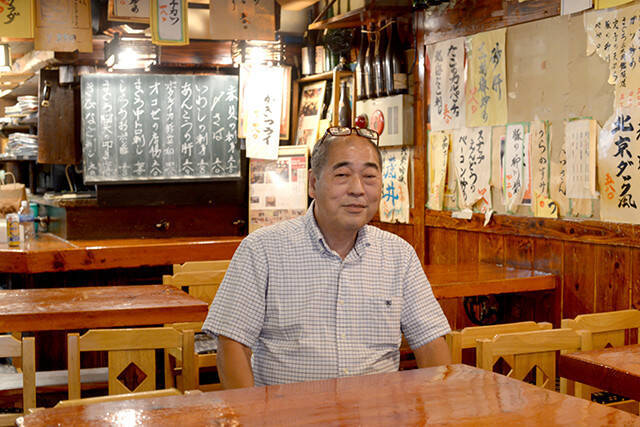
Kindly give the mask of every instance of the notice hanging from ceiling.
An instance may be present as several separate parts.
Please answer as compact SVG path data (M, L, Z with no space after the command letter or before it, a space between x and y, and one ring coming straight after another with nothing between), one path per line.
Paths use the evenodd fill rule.
M382 158L382 177L383 183L382 193L379 210L379 214L381 222L396 222L408 224L411 201L409 182L412 152L411 147L403 146L405 147L381 150Z
M38 0L36 10L36 27L34 44L35 50L46 50L64 52L72 52L77 50L81 52L92 52L92 35L90 2L79 0Z
M275 160L278 156L282 95L282 85L283 73L281 67L255 66L251 67L252 79L246 83L245 97L244 102L246 117L246 154L248 158L255 158Z
M0 2L0 37L25 38L34 38L34 32L35 10L35 4L34 0L14 0L10 1L4 1Z
M189 45L188 25L187 0L151 0L151 19L150 23L152 39L152 43L159 45Z
M461 197L461 208L472 207L476 202L482 199L491 207L490 186L491 159L490 155L491 127L480 127L478 128L463 128L454 131L452 139L454 160L457 174Z
M228 0L211 0L209 8L210 26L210 38L217 40L275 40L275 9L274 0L256 0L250 1Z
M431 131L429 134L428 157L427 166L428 164L428 183L429 189L427 203L427 208L441 211L443 208L444 198L445 182L451 133L442 131Z
M505 124L507 120L506 65L505 37L506 29L501 29L475 35L466 39L466 51L468 59L469 72L466 87L466 123L467 127L491 126Z
M437 43L429 48L430 76L430 111L431 129L435 131L457 129L465 126L465 83L464 60L465 56L464 37Z
M637 162L640 155L640 136L638 129L640 118L640 108L620 109L609 119L600 132L598 143L598 178L601 195L600 202L600 214L602 220L617 222L640 224L640 215L637 207L640 202L640 169Z
M108 11L108 19L117 21L149 23L150 11L150 0L109 0Z

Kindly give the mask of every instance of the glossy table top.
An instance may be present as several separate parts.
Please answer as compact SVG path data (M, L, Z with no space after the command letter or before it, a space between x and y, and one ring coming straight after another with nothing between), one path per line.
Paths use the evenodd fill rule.
M49 233L39 234L37 238L28 248L9 248L7 243L0 243L0 273L14 273L29 274L33 273L120 268L136 268L142 266L167 265L202 260L230 259L243 237L236 236L222 237L142 239L133 239L78 240L70 241Z
M438 424L509 426L514 425L602 425L613 424L640 425L640 418L621 411L573 397L553 392L496 374L465 365L451 365L440 367L320 381L178 396L134 400L61 408L45 409L19 419L18 425L31 426L74 425L151 425L155 426L228 425L372 425L393 426Z
M135 286L117 286L0 290L0 332L83 329L88 328L152 325L176 322L204 321L208 310L208 305L177 288L166 285L137 285Z
M487 263L470 263L463 264L426 265L424 269L431 285L436 298L452 298L481 295L548 290L556 289L556 276L551 273Z
M561 355L559 359L558 373L563 377L583 383L636 400L640 400L640 344L623 346Z

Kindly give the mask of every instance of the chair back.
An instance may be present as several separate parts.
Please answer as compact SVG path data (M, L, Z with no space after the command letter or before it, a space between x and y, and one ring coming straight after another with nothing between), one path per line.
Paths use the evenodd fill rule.
M77 333L68 334L69 399L81 399L80 380L80 353L88 351L108 351L108 381L109 395L156 390L156 378L155 349L179 349L183 359L182 370L184 378L182 385L182 391L196 388L193 380L195 376L193 355L194 351L194 341L193 330L179 331L170 327L158 327L154 328L139 328L90 330L81 336Z
M22 358L22 367L21 365L23 388L22 386L23 402L23 413L36 407L36 386L35 363L35 340L32 336L18 339L10 335L0 335L0 357ZM0 425L13 425L20 414L0 414Z
M616 311L579 315L572 319L563 319L561 324L563 328L568 328L576 330L587 330L591 332L592 340L591 349L602 349L611 346L613 347L625 345L626 331L634 329L640 334L640 311L633 309Z
M491 339L481 339L477 341L476 349L477 367L487 370L492 371L495 363L500 357L512 356L511 372L507 375L516 379L523 380L528 377L531 371L535 370L536 385L553 390L555 390L556 369L556 351L574 352L582 349L583 336L588 335L588 331L574 331L570 329L549 329L536 331L499 334Z
M218 289L225 275L230 260L223 260L221 261L206 261L188 262L181 265L177 264L173 266L174 275L163 275L163 284L171 285L180 288L187 288L187 292L194 297L210 304L213 300Z
M548 322L543 322L537 323L533 321L525 321L521 322L483 326L468 327L458 331L453 331L445 336L446 341L449 347L452 359L452 363L462 363L462 349L476 348L476 340L481 339L490 339L498 334L552 329L552 324Z

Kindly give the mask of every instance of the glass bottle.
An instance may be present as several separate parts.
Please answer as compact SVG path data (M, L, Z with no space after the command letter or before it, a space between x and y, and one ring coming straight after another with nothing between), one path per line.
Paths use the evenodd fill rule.
M339 126L351 127L351 121L352 111L351 109L348 88L346 81L343 81L341 85L341 93L339 103L338 120L339 118Z
M315 46L315 73L322 73L327 70L325 70L326 53L326 49L323 43L321 32L317 38Z
M377 97L381 97L386 95L385 79L384 74L384 67L383 65L386 48L386 29L383 28L385 24L382 20L380 24L380 29L377 34L375 49L374 68L375 91Z
M374 73L375 40L375 36L374 27L372 23L369 30L367 48L365 56L364 73L365 86L366 88L368 98L375 98L376 96Z
M366 74L365 67L368 44L367 35L365 26L363 26L360 35L360 44L357 57L355 74L356 80L357 99L362 100L367 99L368 95L366 81Z
M388 95L404 94L408 93L408 78L406 68L406 64L403 47L399 37L397 22L394 20L391 25L389 34L389 38L385 54L384 67L385 85Z
M30 207L27 200L21 201L21 206L18 212L20 225L24 226L24 239L25 247L30 245L30 244L35 238L35 232L34 217L33 212Z
M315 73L315 46L312 35L310 31L305 31L304 36L303 42L303 46L301 50L302 62L302 75L308 75Z

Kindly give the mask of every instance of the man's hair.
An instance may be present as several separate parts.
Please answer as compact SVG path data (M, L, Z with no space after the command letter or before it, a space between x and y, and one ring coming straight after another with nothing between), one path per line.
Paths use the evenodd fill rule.
M329 148L331 144L340 138L344 138L344 136L339 136L327 135L326 138L320 140L315 145L312 153L310 162L312 171L317 178L325 166L328 160ZM382 169L382 156L379 147L374 142L367 138L360 137L364 139L374 147L376 152L380 169Z

